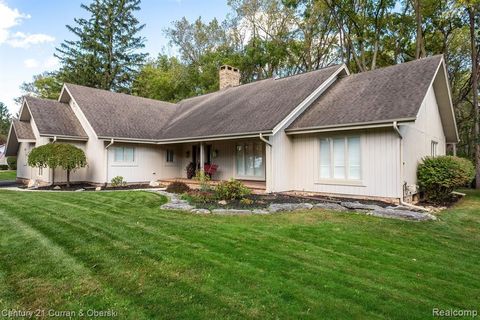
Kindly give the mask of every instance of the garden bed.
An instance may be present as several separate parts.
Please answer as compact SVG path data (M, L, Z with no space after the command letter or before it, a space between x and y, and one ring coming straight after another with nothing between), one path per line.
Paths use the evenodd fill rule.
M65 185L55 185L43 186L35 188L37 190L65 191L96 191L97 185L82 183L78 184L71 184L69 188ZM120 186L115 187L109 186L107 187L101 186L101 190L112 190L110 191L119 190L124 190L147 189L158 189L164 186L157 186L155 187L148 184L128 184L130 185ZM20 188L28 188L24 186ZM57 188L60 187L60 189Z

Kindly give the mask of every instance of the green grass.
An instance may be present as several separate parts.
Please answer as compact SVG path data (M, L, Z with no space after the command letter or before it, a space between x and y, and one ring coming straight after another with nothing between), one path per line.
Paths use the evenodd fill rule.
M480 193L469 192L467 198L454 208L443 212L437 222L408 222L357 215L317 211L259 216L201 216L158 209L165 199L157 194L143 192L61 193L0 191L0 309L48 309L61 310L112 309L118 312L118 318L139 319L165 318L176 319L272 318L293 319L301 318L358 319L424 319L432 317L432 308L478 309L480 292Z
M0 181L12 181L16 180L16 171L14 170L0 170Z

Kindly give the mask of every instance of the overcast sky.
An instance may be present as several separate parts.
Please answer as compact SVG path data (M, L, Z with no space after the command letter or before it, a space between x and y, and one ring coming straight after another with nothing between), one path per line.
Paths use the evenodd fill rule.
M49 70L55 70L58 66L58 62L53 56L56 47L65 39L72 39L72 35L66 29L65 24L73 24L73 18L85 16L85 11L79 7L81 3L89 4L91 0L0 0L0 101L6 103L14 115L19 107L12 100L20 95L19 87L23 81L31 81L33 75ZM162 51L172 54L176 51L169 48L168 41L164 38L163 30L171 25L171 22L185 16L191 21L199 16L208 21L215 17L220 20L224 19L228 11L227 0L210 0L206 1L194 0L143 0L141 4L142 10L136 14L140 22L147 24L141 34L147 39L145 51L155 56Z

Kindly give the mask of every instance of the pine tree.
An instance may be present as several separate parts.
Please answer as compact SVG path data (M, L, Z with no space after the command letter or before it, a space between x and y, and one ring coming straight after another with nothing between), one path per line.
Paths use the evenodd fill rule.
M131 84L147 55L138 51L144 47L144 38L137 34L146 26L140 23L134 15L135 11L140 10L140 0L94 0L90 5L81 4L81 7L90 13L89 19L75 18L75 26L67 25L67 29L73 33L77 38L76 40L65 40L57 50L56 56L61 60L60 78L64 81L109 90L124 92L129 92Z
M6 140L10 126L11 116L7 107L4 103L0 102L0 144L3 144Z

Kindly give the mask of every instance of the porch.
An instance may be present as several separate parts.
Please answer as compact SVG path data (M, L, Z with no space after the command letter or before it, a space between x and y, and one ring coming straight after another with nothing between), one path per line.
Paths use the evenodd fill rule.
M252 193L258 194L262 194L266 192L266 181L241 180L244 185L252 191ZM173 182L178 181L187 184L190 188L194 189L198 189L200 185L199 181L194 179L178 178L172 178L170 179L162 179L158 181L162 184L167 185ZM210 183L213 187L218 184L223 180L211 180Z

